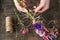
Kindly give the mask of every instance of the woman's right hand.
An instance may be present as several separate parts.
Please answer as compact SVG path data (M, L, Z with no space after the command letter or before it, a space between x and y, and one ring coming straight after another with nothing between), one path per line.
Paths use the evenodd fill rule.
M34 7L35 9L34 10L36 14L37 12L40 13L42 13L48 9L49 8L50 0L40 0L40 4L38 4L37 8L35 5Z

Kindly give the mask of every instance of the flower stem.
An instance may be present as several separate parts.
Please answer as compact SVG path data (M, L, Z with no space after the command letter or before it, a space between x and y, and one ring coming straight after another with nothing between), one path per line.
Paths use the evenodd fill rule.
M20 18L17 13L17 11L14 7L14 11L17 18L19 22L19 25L20 23L22 27L20 31L22 31L25 27L25 26Z
M29 15L32 20L35 19L33 15L31 14L33 13L28 12L27 15L28 17Z

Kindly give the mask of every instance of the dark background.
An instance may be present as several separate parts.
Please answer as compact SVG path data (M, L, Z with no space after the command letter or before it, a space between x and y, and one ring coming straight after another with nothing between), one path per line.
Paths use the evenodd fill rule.
M0 40L42 40L40 37L33 32L26 35L22 35L19 33L18 32L18 37L16 39L16 33L15 32L10 34L6 33L5 30L5 17L7 16L14 15L14 11L12 9L13 4L13 0L0 0ZM43 16L47 21L54 20L56 21L56 24L59 31L60 29L60 0L51 0L50 5L50 9L49 9L42 14ZM59 40L60 38L60 37L56 39L57 40Z

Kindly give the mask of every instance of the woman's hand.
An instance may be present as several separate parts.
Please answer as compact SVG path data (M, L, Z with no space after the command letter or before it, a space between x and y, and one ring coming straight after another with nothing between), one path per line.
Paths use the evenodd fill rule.
M41 0L39 5L38 3L37 5L39 6L35 7L37 6L33 6L34 9L33 10L36 14L37 12L40 13L41 13L47 10L49 7L50 0ZM23 0L23 4L25 7L23 7L21 7L19 3L18 4L17 0L14 0L15 5L18 11L27 13L29 11L25 8L26 6L27 8L27 5L26 2L27 4L26 0ZM32 10L28 10L31 11L32 11Z
M34 8L35 13L39 12L40 13L41 13L47 10L49 7L50 0L41 0L39 5L36 7L35 5Z
M25 8L20 6L20 5L17 0L14 0L15 5L18 11L22 12L26 12L27 14L28 10Z

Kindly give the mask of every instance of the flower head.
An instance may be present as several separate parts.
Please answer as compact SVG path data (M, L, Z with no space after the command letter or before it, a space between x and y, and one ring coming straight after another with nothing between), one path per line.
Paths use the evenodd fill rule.
M24 29L22 32L22 34L25 34L29 32L29 30L28 29Z
M36 23L32 26L36 29L41 30L42 28L42 24L38 22Z

